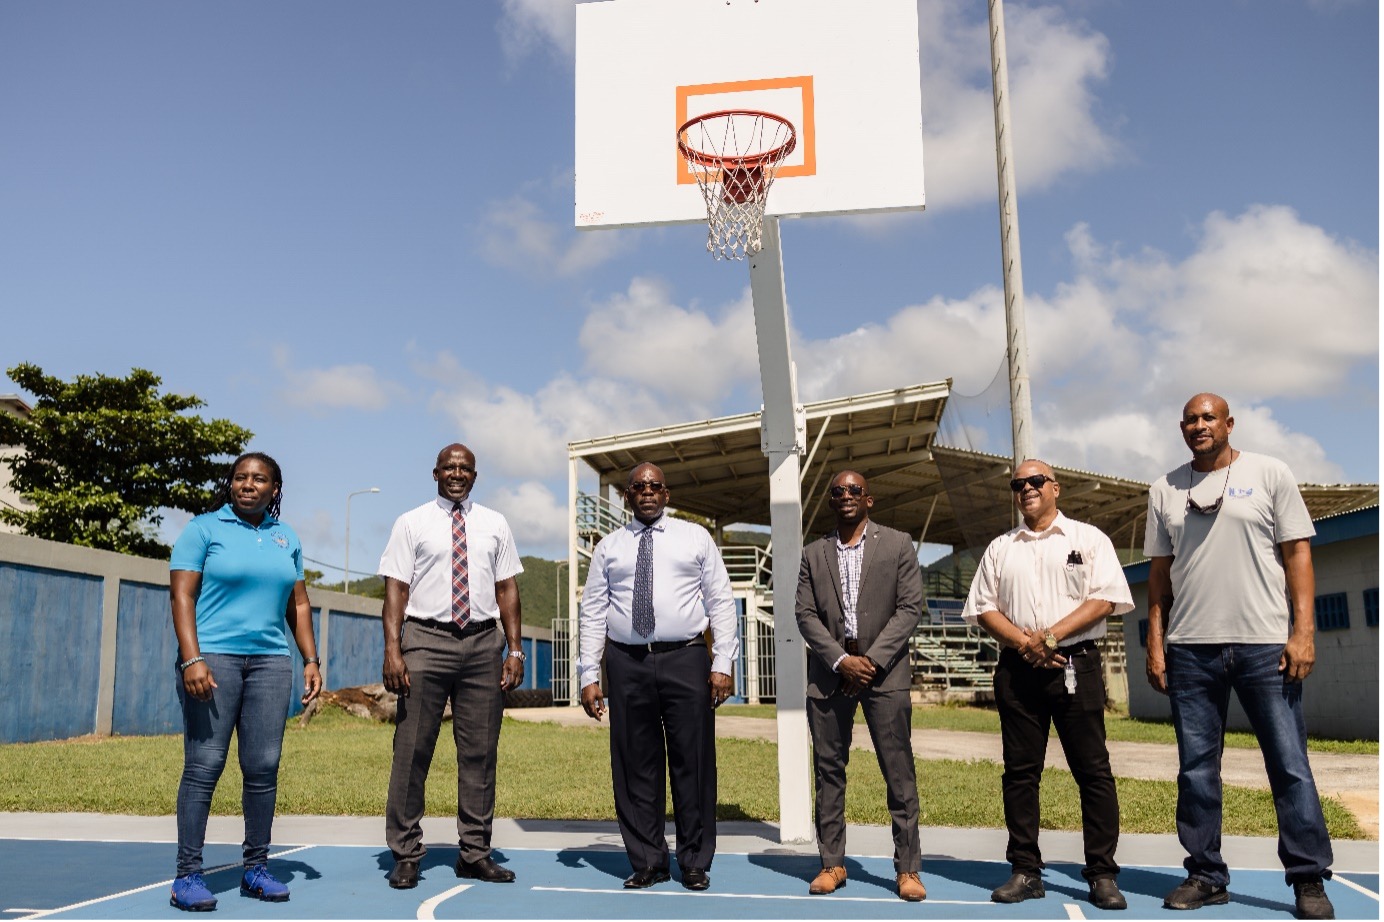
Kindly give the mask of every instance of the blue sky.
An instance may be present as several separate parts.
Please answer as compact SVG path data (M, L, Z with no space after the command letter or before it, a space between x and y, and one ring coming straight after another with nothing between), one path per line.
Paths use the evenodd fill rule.
M256 433L252 446L277 456L286 473L285 517L301 532L310 558L341 564L347 492L380 486L352 502L352 571L372 570L394 516L433 495L429 472L438 447L461 438L479 455L478 498L508 514L523 553L561 555L565 533L565 441L755 409L760 404L746 269L710 261L696 227L578 233L572 227L573 5L557 0L239 2L9 0L0 12L0 361L33 362L60 376L144 367ZM1029 2L1006 3L1037 450L1051 462L1149 481L1184 458L1175 423L1185 398L1207 388L1231 399L1237 446L1283 456L1304 482L1378 481L1378 6L1369 0L1084 0ZM811 400L953 377L958 394L980 393L1001 366L1004 340L984 3L919 0L928 211L902 216L784 221L784 260L802 394Z

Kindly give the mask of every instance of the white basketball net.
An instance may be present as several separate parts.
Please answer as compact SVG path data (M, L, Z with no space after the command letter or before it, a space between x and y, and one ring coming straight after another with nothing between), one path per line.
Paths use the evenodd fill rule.
M796 136L792 123L771 114L751 111L730 111L710 114L684 127L677 140L688 169L697 182L707 207L709 228L707 248L715 259L741 260L758 253L762 246L761 229L768 193L781 163L795 148Z

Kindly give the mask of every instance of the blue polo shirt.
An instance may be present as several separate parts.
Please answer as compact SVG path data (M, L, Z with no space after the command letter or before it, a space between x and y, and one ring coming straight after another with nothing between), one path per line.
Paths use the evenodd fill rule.
M199 572L203 575L196 605L196 625L200 652L238 655L289 655L285 615L294 585L304 578L301 543L291 528L267 514L258 528L241 519L228 504L218 510L195 517L179 537L172 551L170 570Z

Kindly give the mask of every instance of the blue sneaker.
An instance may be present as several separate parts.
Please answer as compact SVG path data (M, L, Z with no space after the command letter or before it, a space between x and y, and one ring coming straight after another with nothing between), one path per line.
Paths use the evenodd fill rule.
M215 911L217 904L217 899L207 887L200 872L196 872L188 875L177 877L172 884L170 899L170 905L183 911L200 912Z
M290 891L269 872L266 865L262 864L244 869L240 886L241 896L247 896L270 902L283 902L289 900Z

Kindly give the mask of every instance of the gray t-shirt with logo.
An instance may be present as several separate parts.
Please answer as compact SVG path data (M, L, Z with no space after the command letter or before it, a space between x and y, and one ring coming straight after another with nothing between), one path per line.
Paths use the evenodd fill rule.
M1184 464L1158 480L1150 489L1144 551L1149 557L1172 556L1171 578L1174 602L1167 616L1166 639L1168 643L1285 643L1290 629L1285 573L1278 546L1282 542L1311 537L1316 532L1294 477L1285 463L1264 455L1241 451L1229 467L1203 474ZM1208 507L1224 496L1220 510L1205 516L1187 508L1188 491L1199 506Z

